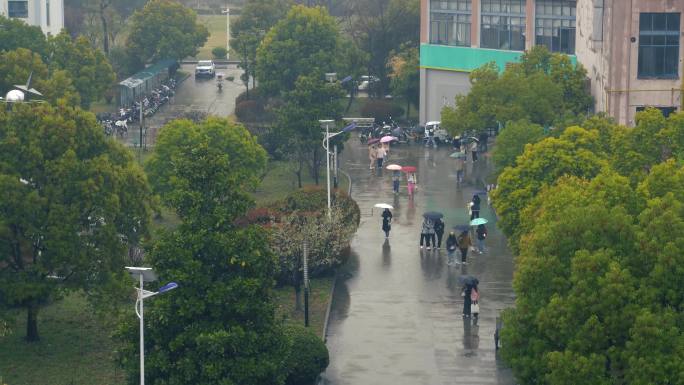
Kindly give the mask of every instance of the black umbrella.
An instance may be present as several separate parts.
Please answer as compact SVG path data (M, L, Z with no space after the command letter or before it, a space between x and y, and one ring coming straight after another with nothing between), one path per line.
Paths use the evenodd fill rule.
M422 215L426 218L434 220L435 219L441 219L443 216L443 214L439 212L431 211L430 212L426 212Z
M473 287L479 284L479 280L475 277L471 275L463 275L459 277L459 282L467 286Z

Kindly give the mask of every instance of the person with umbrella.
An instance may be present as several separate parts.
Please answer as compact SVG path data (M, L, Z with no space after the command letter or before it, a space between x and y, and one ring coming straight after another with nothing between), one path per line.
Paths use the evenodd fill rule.
M463 314L462 312L464 318L469 318L471 315L472 297L472 292L473 288L477 288L477 284L480 283L478 279L470 275L466 275L461 277L461 281L463 282L462 295L464 299Z
M394 193L397 194L399 193L400 179L400 173L398 170L394 170L392 175L393 189Z
M461 254L461 263L465 265L467 262L467 257L468 249L472 246L472 242L468 232L468 230L464 230L459 236L457 240L459 249Z
M457 240L455 233L455 232L451 231L448 236L446 241L446 245L448 256L447 266L453 266L454 264L458 264L458 263L455 259L455 252L458 245Z
M471 216L470 219L472 220L476 218L479 218L480 207L481 201L478 194L474 194L472 201L470 205L471 212Z
M437 239L437 241L435 244L433 240L433 246L434 244L436 249L441 249L441 245L443 236L444 235L445 225L441 218L437 218L434 223L434 228Z
M370 145L372 146L369 146L369 156L370 164L369 169L371 170L375 167L377 152L376 148L374 145Z
M479 254L483 254L485 250L484 244L487 236L487 230L484 224L479 224L476 229L477 249L479 253Z
M463 182L465 166L465 156L458 156L456 159L456 167L455 165L456 170L457 184L459 184Z
M385 233L386 239L387 237L388 239L391 228L391 221L393 216L389 208L385 208L382 214L383 221L382 224L382 229Z
M386 152L382 145L381 145L377 147L376 154L377 167L378 169L382 169L384 158L386 156Z
M473 140L470 146L470 148L472 156L472 161L475 162L478 160L477 151L478 153L478 144L477 140Z
M431 250L430 243L431 238L430 233L434 233L433 223L431 219L426 216L422 224L421 229L420 244L420 248L423 249L424 241L428 250Z

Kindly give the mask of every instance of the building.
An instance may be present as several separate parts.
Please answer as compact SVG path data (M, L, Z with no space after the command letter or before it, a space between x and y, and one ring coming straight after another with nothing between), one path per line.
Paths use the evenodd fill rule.
M64 7L63 0L0 0L0 14L12 18L17 18L25 21L27 24L40 27L45 34L58 35L64 27Z
M425 0L421 0L420 97L420 121L439 120L442 106L453 105L456 95L466 93L470 86L468 79L469 72L490 61L495 61L502 71L507 63L518 61L523 50L529 49L534 45L544 45L552 51L566 54L584 65L588 72L592 94L596 100L595 110L607 112L623 124L632 124L636 111L648 106L660 107L666 113L675 109L682 104L682 58L681 37L684 26L680 21L684 0Z

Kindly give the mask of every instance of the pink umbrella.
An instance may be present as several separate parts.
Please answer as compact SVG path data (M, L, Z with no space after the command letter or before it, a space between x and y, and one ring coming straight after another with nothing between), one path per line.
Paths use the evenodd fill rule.
M390 135L386 136L385 136L380 139L380 142L383 143L391 142L392 141L397 140L397 138L392 136L388 136Z

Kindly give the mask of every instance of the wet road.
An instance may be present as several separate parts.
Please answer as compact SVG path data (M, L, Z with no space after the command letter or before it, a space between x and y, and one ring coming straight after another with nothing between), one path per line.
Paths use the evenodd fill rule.
M475 384L513 384L512 375L497 358L494 343L496 318L500 310L513 305L512 279L513 263L504 238L494 225L495 219L483 196L481 216L489 220L488 253L474 256L469 252L469 266L446 267L446 251L422 251L418 244L423 212L434 210L444 212L447 229L468 222L466 206L475 190L480 190L488 168L487 159L482 159L474 166L468 162L465 182L457 189L453 160L447 156L452 152L445 147L435 150L416 145L392 147L390 163L418 166L418 191L413 201L408 200L405 180L398 196L393 195L391 185L391 172L385 171L380 175L370 171L366 147L352 139L345 147L343 168L350 174L354 182L352 194L362 210L362 222L352 245L350 263L340 275L333 301L327 338L331 364L318 384L352 385ZM480 318L476 325L461 316L463 305L458 277L462 274L472 274L480 279L481 307ZM380 211L375 209L371 217L371 208L378 202L391 203L395 208L390 238L386 242L381 229Z
M228 76L234 76L234 81L223 80L223 89L219 92L215 78L194 78L194 65L185 64L181 69L191 75L177 86L176 93L167 104L161 107L157 113L145 121L147 132L143 131L143 135L147 134L147 145L153 145L158 129L171 120L189 112L200 112L225 117L234 113L236 97L246 89L239 77L244 72L235 65L217 67L216 72L221 72ZM129 134L124 140L131 145L137 145L140 141L140 127L136 124L129 126Z

